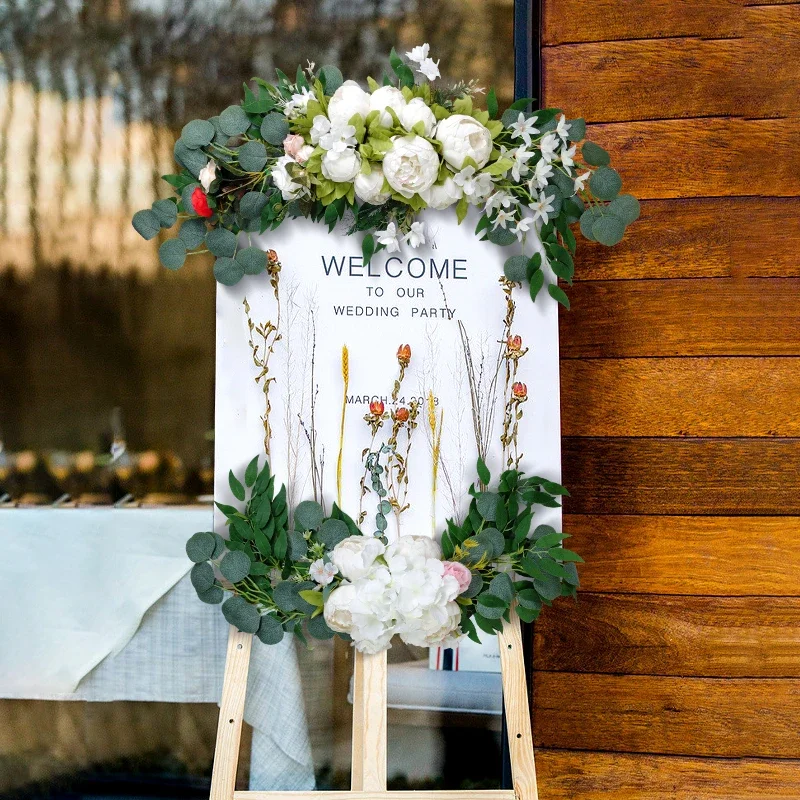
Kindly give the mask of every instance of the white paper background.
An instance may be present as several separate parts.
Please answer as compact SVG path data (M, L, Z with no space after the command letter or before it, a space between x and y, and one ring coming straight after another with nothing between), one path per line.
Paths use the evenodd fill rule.
M363 419L370 397L388 400L398 369L396 354L399 344L409 343L413 357L400 394L409 403L412 396L423 401L409 461L409 510L402 515L401 533L432 533L431 448L427 432L425 399L432 388L444 413L442 456L435 512L436 528L440 532L447 517L464 512L467 487L475 478L476 451L463 353L456 319L464 321L476 365L482 352L493 365L503 330L505 299L498 282L505 258L521 250L518 246L504 248L476 239L472 217L459 227L452 212L429 213L425 219L431 245L414 250L405 246L392 262L384 250L374 257L368 272L361 264L361 239L299 218L285 223L278 231L254 238L254 244L276 250L284 267L280 276L283 338L271 359L272 466L281 481L288 481L292 505L312 497L309 449L298 419L311 429L311 354L314 362L315 420L319 453L324 452L324 495L328 511L335 496L342 394L341 349L346 344L350 355L349 397L362 400L347 405L343 470L342 508L354 518L358 515L362 466L361 453L372 437ZM247 276L235 287L217 287L216 499L231 502L227 478L230 467L239 475L250 458L263 450L263 393L253 380L258 372L251 358L243 300L246 295L254 323L276 319L276 303L267 276ZM529 396L520 430L521 469L560 481L560 438L557 303L544 293L534 305L523 289L515 292L517 311L513 330L530 350L521 360L517 379L527 384ZM491 451L487 461L495 479L501 469L500 431L503 403L503 374L499 379ZM369 515L361 528L371 534L377 497L369 493L363 504ZM560 524L560 510L542 510L535 521ZM345 264L341 276L323 269L323 258ZM440 279L430 276L430 258L441 271L446 258L449 272ZM396 308L396 316L375 316L375 307ZM446 319L442 289L455 319ZM390 514L389 536L396 530ZM350 315L335 310L351 307ZM218 531L225 519L217 516Z

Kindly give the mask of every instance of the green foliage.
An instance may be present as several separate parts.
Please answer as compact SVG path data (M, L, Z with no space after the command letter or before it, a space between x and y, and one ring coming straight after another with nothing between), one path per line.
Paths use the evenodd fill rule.
M244 267L239 261L232 258L222 257L215 260L213 271L215 278L219 283L228 286L233 286L244 276Z
M265 116L261 124L260 132L263 139L268 143L276 147L280 147L286 137L289 133L289 126L284 115L276 112L272 112Z
M181 139L188 148L197 149L208 145L213 139L216 132L213 124L205 120L198 120L191 121L184 126L181 133Z
M171 270L176 270L181 268L185 262L186 256L186 246L180 238L175 238L163 242L159 249L159 258L163 266Z
M220 113L218 123L221 131L230 138L244 133L250 128L250 121L244 109L240 106L230 106Z
M618 194L621 188L622 184L620 176L613 168L603 166L597 169L592 175L590 179L589 184L593 194L600 200L613 200Z
M510 280L519 283L523 283L527 278L527 269L530 258L524 255L516 255L510 257L505 261L504 268L504 274Z
M193 249L198 247L203 243L206 233L206 226L203 218L192 218L184 221L180 228L179 237L182 241L187 249Z
M582 146L581 150L584 161L589 165L594 166L604 166L610 164L610 156L606 150L598 145L590 141L585 141Z
M262 171L267 161L267 151L265 147L261 142L255 141L249 141L242 145L238 151L238 158L240 167L246 172L256 173Z
M242 267L244 274L253 275L258 275L266 269L267 261L266 253L258 247L248 247L239 250L236 256L236 260Z
M135 213L132 219L132 226L144 239L149 240L157 236L161 229L161 226L159 218L154 211L148 209L146 210L141 210Z

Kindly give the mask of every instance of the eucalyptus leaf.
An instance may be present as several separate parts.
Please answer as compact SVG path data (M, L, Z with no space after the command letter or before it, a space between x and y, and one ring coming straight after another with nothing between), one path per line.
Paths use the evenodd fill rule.
M342 84L344 80L342 73L336 66L326 65L320 69L319 75L324 84L326 95L332 95Z
M578 142L584 139L586 134L586 124L584 118L577 118L569 121L569 130L567 135L570 142Z
M132 225L139 235L148 240L155 238L159 233L162 227L158 215L152 210L146 209L136 212L133 216L132 221Z
M257 609L240 596L234 596L226 600L222 605L222 612L226 620L243 632L248 633L256 633L260 626L261 618Z
M229 551L220 562L219 567L221 574L229 581L234 584L245 579L249 575L251 562L249 557L245 553L238 551Z
M233 232L224 228L218 227L208 232L206 236L206 244L208 248L215 256L232 258L236 252L237 237Z
M350 535L349 527L341 520L331 518L322 522L317 533L317 537L328 549L332 550L337 544Z
M220 114L218 123L221 131L230 137L236 136L244 133L250 128L250 121L244 109L240 106L229 106Z
M622 185L622 181L617 171L609 167L599 167L592 175L589 180L589 187L596 198L603 200L613 200L618 194Z
M276 147L282 146L284 140L289 133L289 125L284 115L276 112L271 112L265 116L262 122L260 131L263 139L270 144Z
M236 255L236 260L243 268L244 274L253 275L257 275L261 273L265 270L267 263L266 253L258 247L248 247L239 250Z
M249 191L241 199L239 203L239 211L242 216L247 219L251 219L258 218L266 205L268 201L268 197L264 193L256 191Z
M181 268L185 262L186 258L186 247L183 241L179 238L174 238L163 242L158 251L160 260L163 266L171 270L177 270Z
M595 220L592 226L592 235L595 240L604 245L609 246L615 245L621 241L624 235L625 229L625 225L622 220L610 213L606 213Z
M191 218L184 221L179 230L179 237L183 242L187 249L194 249L200 246L205 239L206 231L206 225L202 218Z
M211 142L215 135L215 129L213 124L205 120L197 119L191 121L184 126L181 133L181 140L191 149L196 149L206 146Z
M496 518L499 495L493 492L482 492L477 496L476 501L477 510L486 521L495 521Z
M222 602L224 595L223 590L218 586L213 586L202 592L197 592L199 599L203 602L209 604L218 604Z
M284 638L284 631L280 621L272 614L268 613L261 616L259 627L257 631L257 636L262 643L269 645L273 645L278 643Z
M324 513L320 504L314 501L307 500L300 503L296 508L294 514L294 520L295 528L299 530L317 530L322 524L324 517Z
M187 555L192 562L197 563L205 562L212 558L215 550L215 544L214 534L210 532L199 532L192 535L187 542L185 547Z
M488 232L487 237L490 242L499 246L509 246L518 242L516 234L501 227L497 227Z
M215 278L219 283L228 286L233 286L244 276L244 270L241 264L233 258L223 258L216 259L213 270Z
M240 167L246 172L251 173L260 173L263 169L267 160L267 153L266 149L262 143L257 141L249 141L242 145L238 151L238 158Z
M626 226L638 219L640 212L640 205L638 200L634 196L627 194L616 196L616 198L609 204L608 211L620 219Z
M177 207L175 202L171 199L161 199L153 202L151 209L156 216L162 228L168 228L173 226L177 220Z
M489 593L501 598L507 603L510 604L514 597L514 588L511 579L507 573L501 572L495 576L490 583L488 589Z
M527 269L529 258L524 255L515 255L508 258L504 264L504 273L507 279L519 283L523 283L527 277Z
M208 562L194 564L194 566L190 572L190 579L195 589L198 593L205 591L214 586L215 580L214 570Z
M588 164L594 166L604 166L610 163L610 156L606 150L598 145L590 141L585 141L582 146L581 150L584 161Z
M196 178L199 176L200 172L207 164L209 160L208 156L201 150L189 148L180 138L174 145L173 152L175 159L180 165L184 167Z
M308 633L314 638L320 640L327 640L333 638L335 633L327 624L322 614L314 617L308 621L307 626Z

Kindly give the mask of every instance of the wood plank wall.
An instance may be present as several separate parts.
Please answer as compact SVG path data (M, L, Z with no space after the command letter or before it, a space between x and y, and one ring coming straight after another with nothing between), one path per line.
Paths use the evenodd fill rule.
M590 138L608 148L628 190L642 199L643 216L615 250L580 243L572 311L561 314L564 481L572 491L563 524L586 559L580 601L542 615L535 632L534 727L542 800L740 800L800 797L800 215L800 3L739 0L543 0L543 101L587 118Z

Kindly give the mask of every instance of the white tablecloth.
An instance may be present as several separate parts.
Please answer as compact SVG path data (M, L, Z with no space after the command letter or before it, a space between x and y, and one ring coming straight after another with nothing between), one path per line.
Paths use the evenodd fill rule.
M4 509L0 511L0 608L0 696L6 698L188 702L219 702L228 630L218 607L199 602L186 573L191 566L182 548L191 532L211 529L210 509ZM254 727L250 789L309 790L315 783L294 644L288 640L272 648L254 643L244 718Z

